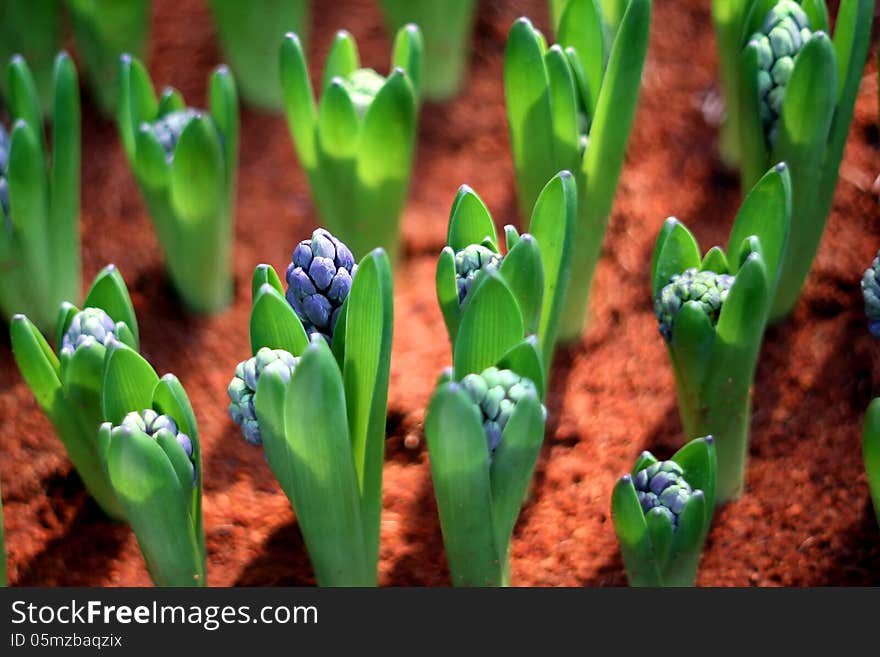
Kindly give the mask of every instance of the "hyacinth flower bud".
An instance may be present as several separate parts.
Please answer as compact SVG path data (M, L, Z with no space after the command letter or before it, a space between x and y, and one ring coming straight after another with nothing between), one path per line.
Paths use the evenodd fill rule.
M643 452L632 471L619 479L612 492L612 518L622 553L627 576L631 586L693 586L700 556L714 510L717 475L717 464L714 441L711 435L690 441L668 460L659 462L650 452Z
M116 325L106 312L99 308L86 308L81 311L77 312L70 321L68 329L64 334L61 346L62 352L71 356L77 349L94 344L99 344L106 347L116 340Z
M874 338L880 338L880 252L878 252L871 265L864 273L861 282L861 287L864 300L865 312L868 322L868 327L869 331Z
M701 271L695 268L690 268L679 274L673 275L670 280L661 290L655 301L654 305L660 332L668 343L672 341L674 320L681 308L688 302L697 302L713 326L717 323L723 304L734 281L734 276L707 271Z
M190 437L178 430L178 425L172 417L158 413L152 409L147 409L140 412L130 412L122 420L122 425L142 432L156 440L165 432L173 438L181 448L191 464L192 484L195 485L197 476L193 459L193 446Z
M481 272L497 271L501 265L502 259L501 255L482 245L472 244L459 251L455 255L455 267L456 281L459 299L459 303L463 304L467 295L477 275Z
M251 358L238 364L234 377L226 390L230 399L229 414L233 421L240 426L246 441L253 445L261 445L262 441L254 401L257 385L261 374L266 371L273 371L278 373L284 383L288 383L300 359L293 356L285 350L263 347Z
M310 239L300 242L295 249L286 274L287 286L286 297L309 335L318 334L331 342L340 310L351 289L352 280L357 270L357 265L349 248L325 229L316 229Z

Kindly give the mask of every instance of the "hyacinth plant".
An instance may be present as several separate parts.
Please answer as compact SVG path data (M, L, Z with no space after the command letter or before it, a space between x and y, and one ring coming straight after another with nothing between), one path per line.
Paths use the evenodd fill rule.
M226 308L232 297L231 248L238 157L239 123L237 93L232 75L225 66L218 66L209 77L209 111L188 107L178 90L168 87L157 100L147 71L139 60L124 54L120 59L118 117L118 127L127 156L138 182L160 241L170 278L185 306L195 313L214 313Z
M19 55L28 61L33 72L34 86L39 116L52 115L55 60L61 45L62 27L62 0L4 0L0 5L0 62L8 62L14 55ZM8 104L10 98L10 80L4 76L0 76L0 94Z
M381 507L382 474L393 318L392 276L389 259L381 248L368 253L357 265L348 247L322 228L296 247L286 273L287 292L273 267L259 264L253 277L250 331L252 358L240 363L228 388L231 415L250 444L262 445L269 465L295 511L319 586L371 586L376 585Z
M475 348L473 334L463 341L457 339L469 307L494 301L495 294L484 297L478 290L481 282L488 274L495 273L509 295L516 303L518 312L510 316L510 327L518 327L519 337L536 336L543 380L548 375L570 272L577 201L574 177L566 170L554 176L545 186L535 203L528 232L520 235L512 225L505 226L506 254L502 254L491 215L479 196L466 185L461 186L453 203L448 227L447 242L439 257L436 274L437 296L454 354Z
M13 57L7 68L9 110L13 123L10 133L0 123L0 286L0 314L7 321L16 313L25 313L42 332L51 331L58 307L65 300L79 300L81 279L80 242L78 227L80 195L80 153L81 149L80 104L76 69L66 53L56 56L52 86L53 122L51 142L44 132L38 92L27 63L19 56Z
M540 349L534 334L524 337L523 306L509 282L512 272L506 272L503 265L483 268L480 274L465 284L466 299L461 309L453 351L453 367L444 372L432 397L425 420L425 433L430 457L432 477L452 583L457 586L502 586L510 584L509 557L511 536L543 441L546 412L541 402L545 393L545 377ZM541 253L531 246L530 260L524 259L521 274L540 277ZM516 245L528 242L524 234L503 260L514 263ZM540 286L531 293L540 299ZM483 255L491 259L494 252L487 250Z
M745 199L734 222L727 250L714 246L703 257L694 236L675 218L667 219L657 240L652 261L652 296L661 334L665 340L675 375L679 409L686 438L714 435L718 464L717 494L719 503L738 497L743 487L748 446L752 383L769 310L786 247L791 211L791 187L787 168L781 163L765 175Z
M15 315L10 328L13 354L21 374L64 445L70 459L91 495L108 515L115 519L123 519L123 511L109 478L98 433L103 421L102 398L105 385L104 366L108 348L118 342L136 350L138 346L138 327L127 288L119 272L112 264L99 273L92 284L81 310L69 303L63 303L58 313L55 353L33 323L25 315Z
M295 32L303 42L307 41L310 13L310 4L308 0L252 0L245 2L238 0L209 0L210 5L224 55L239 82L240 92L244 101L258 108L271 111L282 111L284 104L281 86L278 49L286 32Z
M381 0L387 25L393 33L410 23L418 25L424 39L424 58L421 79L421 93L426 100L442 101L450 99L459 92L465 75L470 54L470 43L477 5L476 0Z
M109 117L114 115L118 94L119 57L126 52L140 58L144 57L150 26L150 0L66 0L78 49L84 61L84 66L93 96L101 112Z
M630 586L690 586L694 584L701 554L714 511L717 476L717 462L713 438L709 436L692 440L676 452L668 461L659 461L648 451L643 452L636 462L631 473L624 475L617 481L612 494L612 517Z
M202 586L206 585L205 542L202 514L202 476L200 444L194 412L184 389L175 375L167 374L160 379L151 365L134 350L122 343L116 342L108 346L105 360L102 399L103 422L98 432L98 447L102 451L109 479L127 522L133 529L152 580L156 586Z
M749 190L774 162L787 162L792 180L793 200L790 243L782 265L780 279L771 310L771 321L781 320L793 310L817 250L832 203L841 162L869 44L875 0L842 0L832 38L825 0L715 0L713 11L717 30L728 124L721 146L729 159L740 163L742 190Z
M320 101L316 104L302 43L295 33L285 35L281 51L281 78L288 124L300 163L307 173L312 197L324 224L350 247L356 259L366 256L375 245L384 248L393 263L397 260L400 219L410 179L418 113L422 43L421 33L415 25L408 25L397 32L392 55L392 71L387 78L368 68L361 68L355 39L345 31L338 32L327 56L322 80Z
M544 36L524 17L515 22L508 37L504 66L505 94L520 210L528 213L546 182L561 169L573 171L577 183L578 211L574 242L572 275L560 322L559 337L564 343L578 339L586 322L592 280L614 198L637 101L648 40L651 0L630 0L615 32L608 30L596 0L568 0L559 19L558 44L548 48Z

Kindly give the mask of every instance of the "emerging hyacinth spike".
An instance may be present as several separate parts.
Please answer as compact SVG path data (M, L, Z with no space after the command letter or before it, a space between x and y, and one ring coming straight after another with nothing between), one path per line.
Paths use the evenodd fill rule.
M683 469L672 460L656 462L639 471L634 478L634 484L640 504L645 515L655 509L667 517L672 525L673 531L677 529L679 517L687 501L694 493L690 485L684 478Z
M795 0L781 0L768 13L759 31L752 35L750 42L757 45L759 57L758 83L761 102L761 116L768 142L772 145L775 141L787 83L794 68L794 62L803 46L812 36L808 16Z
M319 334L327 340L331 340L341 306L350 292L352 281L357 269L353 256L349 248L325 229L317 229L312 235L311 239L300 242L295 249L286 274L288 288L286 294L287 300L303 323L304 327L309 335Z
M172 112L161 117L151 124L148 124L165 153L166 159L170 162L174 156L174 150L184 130L192 119L201 116L202 113L198 110L191 108Z
M230 400L229 413L234 422L240 426L246 441L253 445L261 445L262 441L254 403L254 397L260 375L267 370L277 371L286 384L300 361L285 350L263 347L251 358L238 364L235 374L227 389Z
M503 432L519 401L527 397L535 399L539 398L537 389L532 381L510 370L491 367L478 374L468 374L461 382L474 404L478 406L481 412L483 428L491 458L500 443Z
M468 293L478 274L483 271L489 272L498 270L502 261L501 255L484 246L476 244L472 244L455 253L455 270L459 301L459 304L463 304Z
M339 78L349 93L353 105L359 117L363 119L372 102L387 79L372 69L366 68L356 69L347 79Z
M193 446L190 437L184 433L179 431L178 425L172 417L158 413L150 408L139 412L129 412L123 419L121 425L140 431L153 438L159 438L161 432L167 432L171 434L183 450L189 460L192 471L193 486L196 482L196 473L193 458Z
M864 273L861 282L861 287L863 295L869 331L873 337L880 338L880 252L878 252L871 265Z
M71 354L81 347L96 342L106 347L116 340L116 325L105 311L99 308L85 308L74 315L66 332L63 337L62 344L62 352Z
M720 274L710 271L700 271L695 268L688 268L683 273L673 275L668 284L664 286L656 297L654 307L660 331L667 342L671 342L674 322L677 314L686 302L697 301L713 326L717 323L723 304L736 277L726 274Z

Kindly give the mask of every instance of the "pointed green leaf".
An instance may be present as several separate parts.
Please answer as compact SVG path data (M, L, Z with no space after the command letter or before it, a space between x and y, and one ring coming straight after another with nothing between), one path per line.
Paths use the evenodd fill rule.
M818 31L830 32L830 26L827 6L824 0L801 0L801 5L809 20L809 24L810 28L813 32Z
M699 394L715 341L715 329L697 301L687 301L675 317L670 345L678 384L688 390L691 404L699 404Z
M653 557L657 567L661 572L665 570L671 556L673 548L673 529L669 518L658 508L654 508L644 514L649 537L652 548Z
M238 162L239 140L239 116L238 95L235 80L229 68L223 64L213 70L209 80L209 113L221 137L220 141L224 156L224 161L226 168L227 186L230 197L235 195Z
M445 246L441 252L438 262L435 278L435 282L438 301L444 320L450 344L454 346L460 319L460 308L455 268L455 254L451 247Z
M260 288L253 304L250 319L250 333L252 354L256 354L261 347L285 350L296 356L300 355L305 349L308 343L308 338L300 320L286 299L270 283L265 283Z
M138 412L152 407L154 390L159 382L159 377L149 363L135 351L123 346L109 348L104 366L102 386L102 404L104 420L111 422L118 426L128 412ZM71 365L71 370L79 352L84 351L81 347L77 352Z
M723 274L729 272L727 258L723 250L717 246L713 246L704 256L700 266L700 271L709 271Z
M119 97L117 107L117 121L123 144L130 160L133 160L135 153L135 136L141 124L145 122L150 123L157 119L158 105L149 75L140 60L124 53L120 58L118 79L119 83Z
M740 56L738 83L738 93L739 101L737 110L738 128L740 143L741 182L744 191L750 188L766 173L769 157L764 128L761 118L761 98L759 92L758 76L760 68L757 44L748 43Z
M505 242L506 247L508 252L514 247L519 240L520 236L517 230L513 225L508 224L504 226Z
M157 116L162 117L173 112L185 110L187 107L186 103L180 91L173 87L166 87L162 92L158 101Z
M343 159L353 157L357 149L360 126L359 117L346 88L341 78L335 77L326 86L319 105L317 129L319 149L329 157Z
M612 519L619 544L630 586L658 586L662 585L648 532L647 524L630 475L626 475L617 480L612 493Z
M45 137L42 130L42 116L40 100L33 76L24 58L20 55L14 55L7 66L8 80L8 101L10 114L17 121L22 121L31 126L41 152L45 150Z
M392 68L401 68L406 72L411 82L416 96L420 95L420 87L422 68L422 54L424 49L422 35L419 27L412 22L400 28L396 34L392 51Z
M316 166L317 156L314 143L317 114L314 95L311 85L305 55L299 37L293 33L287 33L282 44L280 59L281 81L283 91L285 112L289 129L301 164L309 172Z
M689 268L696 268L700 266L701 259L699 249L695 239L689 230L674 218L669 218L664 225L655 247L652 266L652 298L656 297L659 292L670 280L674 274L678 274Z
M447 237L447 243L455 253L472 244L481 244L487 236L495 246L497 244L497 236L492 218L486 206L476 192L467 185L462 185L457 192L450 214ZM492 250L498 250L497 246Z
M136 156L133 167L137 176L139 183L159 193L163 193L166 187L170 184L171 174L171 167L164 149L160 144L155 133L149 124L144 123L139 127L135 139Z
M648 467L658 461L650 451L644 450L637 459L633 468L631 471L632 476L635 476L639 471Z
M510 289L497 273L493 272L483 277L482 283L471 288L462 311L458 335L455 342L453 359L455 376L459 380L469 373L478 373L495 364L500 358L523 338L523 323L518 304Z
M60 398L62 389L59 373L60 368L58 359L38 329L23 315L16 315L11 319L10 330L12 352L20 372L40 406L53 422L63 419L62 402Z
M253 300L255 301L260 289L264 284L268 284L283 296L284 292L283 286L277 273L271 265L265 264L259 264L255 269L252 279L251 291Z
M328 52L325 63L321 87L324 93L335 78L348 79L360 66L360 60L356 42L350 33L345 30L338 30Z
M594 103L602 85L605 68L605 49L602 18L601 11L594 0L569 0L561 16L557 32L557 42L565 48L573 48L577 54L586 76L587 85ZM595 103L586 108L590 116L595 116Z
M173 467L165 453L155 440L140 431L134 431L126 427L118 427L113 431L108 452L108 467L110 478L136 536L152 579L158 586L205 586L205 566L200 554L189 511L187 491L183 490Z
M733 284L723 305L716 328L718 339L726 345L742 345L760 343L766 321L766 317L769 300L768 280L766 267L759 254L752 254L746 261L737 273Z
M292 484L296 476L291 452L288 448L284 430L285 402L288 386L277 371L268 369L258 379L254 399L255 409L266 457L272 471L293 508L298 508L294 495L295 490Z
M133 334L137 342L139 342L139 331L135 313L126 284L116 265L111 264L104 267L95 278L84 301L84 307L102 308L115 322L122 322L126 324Z
M538 390L539 398L543 400L545 396L545 390L544 367L536 336L529 336L521 342L510 349L496 364L499 369L508 369L531 380Z
M60 351L63 342L63 338L66 333L73 318L79 311L77 307L70 303L65 301L61 305L59 309L56 325L56 344Z
M714 439L710 436L691 440L674 454L671 459L683 468L685 480L691 485L694 490L702 490L705 497L705 504L707 516L710 520L714 510L715 494L717 478L717 459L715 450Z
M536 399L522 399L516 406L505 428L500 442L495 452L490 468L490 473L492 492L492 515L495 526L495 541L502 554L506 554L508 544L526 494L544 437L545 415L540 402Z
M560 46L554 45L546 53L545 60L549 89L554 139L554 158L559 168L575 168L580 158L580 138L578 108L578 93L573 76L564 52Z
M218 133L212 119L206 115L200 115L191 119L184 129L174 150L174 155L171 165L171 177L170 198L176 213L185 220L198 221L213 217L226 199L226 173Z
M545 285L545 277L539 247L531 234L523 234L515 246L503 259L500 272L518 302L524 324L524 329L527 334L537 334L539 330L539 323L542 313L542 301Z
M425 423L425 434L429 452L433 485L438 508L445 549L453 584L457 586L498 586L501 582L502 566L493 528L492 497L487 445L478 411L458 383L448 383L436 389L428 408Z

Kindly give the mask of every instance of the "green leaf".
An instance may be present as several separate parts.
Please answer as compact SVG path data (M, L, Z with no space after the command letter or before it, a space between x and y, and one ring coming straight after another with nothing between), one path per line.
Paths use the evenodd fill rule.
M529 234L523 234L515 246L503 259L500 272L518 302L524 324L524 329L527 334L537 334L542 313L542 301L545 284L545 277L541 257L541 252L534 237Z
M723 274L728 272L729 268L726 255L722 249L717 246L713 246L704 256L700 266L700 271L710 271Z
M701 260L699 249L695 239L688 229L675 218L668 218L665 223L656 243L652 261L652 298L656 297L659 292L670 280L673 275L678 274L689 268L696 268L700 266Z
M63 338L67 331L73 318L79 311L77 307L68 302L63 302L59 308L56 325L56 344L60 350L63 343Z
M819 31L829 32L830 28L828 10L824 0L801 0L801 5L809 20L810 29L814 32Z
M315 128L317 116L314 94L309 79L309 75L305 55L299 37L293 33L287 33L282 44L280 58L281 78L286 118L301 165L308 171L313 170L317 162L317 154L315 146Z
M492 218L486 206L476 192L467 185L462 185L457 193L451 209L447 237L447 244L452 248L453 252L457 252L472 244L481 244L488 237L494 246L493 250L498 251L497 244L497 236Z
M173 112L185 110L187 107L186 103L181 93L173 87L166 87L161 94L158 103L157 116L162 117Z
M284 430L294 476L287 485L294 490L295 509L316 575L319 586L370 586L376 583L376 563L367 559L359 490L346 417L346 402L341 374L328 345L319 339L308 346L291 378L286 397Z
M561 166L553 151L554 137L553 118L543 40L528 18L519 18L510 29L505 52L504 69L505 99L516 175L519 204L524 211L532 207L541 189L555 172L571 164Z
M140 126L143 122L151 123L156 119L158 111L158 105L149 75L140 60L124 53L120 58L118 78L119 82L119 97L117 105L117 121L123 145L130 161L134 161L136 150L135 137Z
M382 470L384 457L385 428L393 327L393 299L391 265L386 253L378 249L361 260L346 301L348 307L345 328L345 352L342 370L352 456L361 494L364 535L370 562L375 563L378 558L379 534L382 505Z
M519 240L520 236L518 232L514 226L507 223L504 227L505 241L506 247L508 252L514 247Z
M254 397L255 409L266 457L272 471L293 508L296 509L295 490L292 484L296 476L291 453L288 448L284 429L285 403L288 385L277 371L269 369L259 377Z
M392 68L399 68L405 71L411 82L416 96L420 95L422 72L422 55L424 47L420 28L412 22L400 28L396 34L392 51Z
M20 55L14 55L9 62L7 67L8 79L8 103L11 116L17 121L22 121L31 126L34 131L41 152L45 151L45 139L42 129L42 115L39 97L33 76L24 58Z
M259 289L254 301L250 318L250 333L252 354L256 354L261 347L285 350L296 356L300 355L305 349L309 341L302 323L290 305L277 289L269 283L263 283Z
M495 542L502 554L506 554L508 545L531 479L544 437L545 416L540 401L526 398L518 402L505 428L500 442L495 452L490 468L490 475L492 491L492 514L495 530Z
M338 30L328 52L325 63L321 87L324 94L335 78L348 79L360 66L360 60L356 42L350 33L345 30Z
M523 338L523 323L518 304L512 292L495 271L482 277L482 283L471 288L462 310L460 325L453 352L453 358L455 377L459 380L469 373L478 373L495 364L500 358Z
M135 139L136 156L134 164L134 169L140 184L148 188L155 190L159 193L163 193L170 183L171 177L171 167L164 150L149 124L142 124L138 130Z
M567 167L575 167L580 155L580 138L578 108L578 91L566 55L560 46L554 44L545 55L545 62L548 79L554 138L554 151L555 161Z
M716 334L719 340L726 345L753 345L756 341L755 350L760 343L766 321L769 294L767 269L760 255L754 254L749 256L737 273L733 284L723 305L716 328Z
M95 278L84 301L84 307L93 307L102 309L116 322L124 322L134 335L135 340L139 342L139 331L135 313L126 284L119 271L115 265L111 264L104 267Z
M715 495L717 478L717 461L714 440L711 436L691 440L674 454L670 459L683 468L685 478L694 490L702 490L705 497L706 523L707 529L714 510Z
M438 260L435 282L438 301L450 341L450 345L454 346L460 319L460 308L455 268L455 254L451 247L447 246L442 250Z
M159 377L149 363L135 351L126 347L110 347L107 351L103 374L102 389L102 404L104 420L111 422L118 426L128 412L140 412L153 406L153 393L159 382ZM71 370L79 352L85 351L81 348L77 352L71 366Z
M662 583L653 554L653 550L649 536L646 520L640 504L630 475L626 475L617 480L612 493L612 519L626 570L627 578L631 586L660 586Z
M658 570L662 573L666 568L672 554L674 537L671 523L668 517L659 509L654 508L644 514L649 537L652 548L653 559Z
M536 386L540 399L544 399L546 391L544 373L544 367L536 336L529 336L521 342L510 349L497 363L498 369L508 369L531 380Z
M62 388L59 376L60 367L58 359L38 329L23 315L16 315L11 319L10 330L12 352L20 372L40 406L53 422L62 421L64 412L61 398Z
M764 176L744 199L733 225L729 242L728 250L752 235L757 236L764 250L763 254L772 288L774 288L787 243L791 213L791 180L786 163L779 163Z
M698 491L693 494L687 501L679 516L678 525L673 537L672 555L670 561L664 570L664 586L693 586L695 581L703 544L708 531L711 515L707 514L705 496Z
M700 304L695 301L688 301L675 316L672 333L671 354L676 371L676 379L679 385L679 396L685 389L687 393L687 403L689 408L697 408L700 402L700 392L715 342L715 330L706 314L702 310ZM686 401L679 398L680 403Z
M595 116L595 102L602 84L605 68L605 48L601 10L594 0L569 0L560 18L557 41L565 48L573 48L583 67L592 102L585 107L590 117Z
M134 531L154 584L161 586L205 586L205 564L200 554L194 528L189 512L187 492L182 489L174 468L159 444L141 431L134 431L126 427L117 427L112 433L108 454L108 468L111 481Z
M880 524L880 397L872 401L867 410L864 422L863 435L863 456L875 514Z
M744 194L755 184L766 171L769 157L764 128L761 118L761 100L759 92L758 75L760 70L758 48L755 43L747 43L740 56L738 83L738 94L739 100L737 110L738 127L740 142L740 154L741 182Z
M175 148L171 168L170 200L177 215L185 221L197 222L209 219L216 215L226 199L226 177L223 152L219 142L219 136L212 119L206 115L199 115L191 119L183 131Z
M569 285L573 254L577 214L577 190L574 178L569 171L561 171L546 184L538 198L530 220L529 231L537 240L544 271L544 288L540 323L538 332L541 343L543 360L548 372L552 361L560 319Z
M658 461L650 451L644 450L637 459L631 471L632 476L636 476L639 471L652 465Z
M238 166L239 136L239 117L238 96L235 80L229 68L224 65L220 65L213 70L209 80L209 113L221 137L221 144L226 168L227 190L230 199L234 199ZM230 205L234 205L234 201L230 201Z
M271 265L265 264L259 264L255 269L252 279L251 291L253 300L255 301L262 286L266 284L275 289L279 294L284 295L283 285L276 271Z
M445 549L453 584L457 586L496 586L501 583L503 566L495 539L492 508L492 493L486 439L483 432L479 413L459 384L449 383L438 387L430 401L425 421L425 434L429 452L433 485L438 508Z
M341 159L353 158L357 150L360 127L359 117L346 88L341 78L335 77L326 86L318 108L318 117L317 130L319 149L329 157Z

